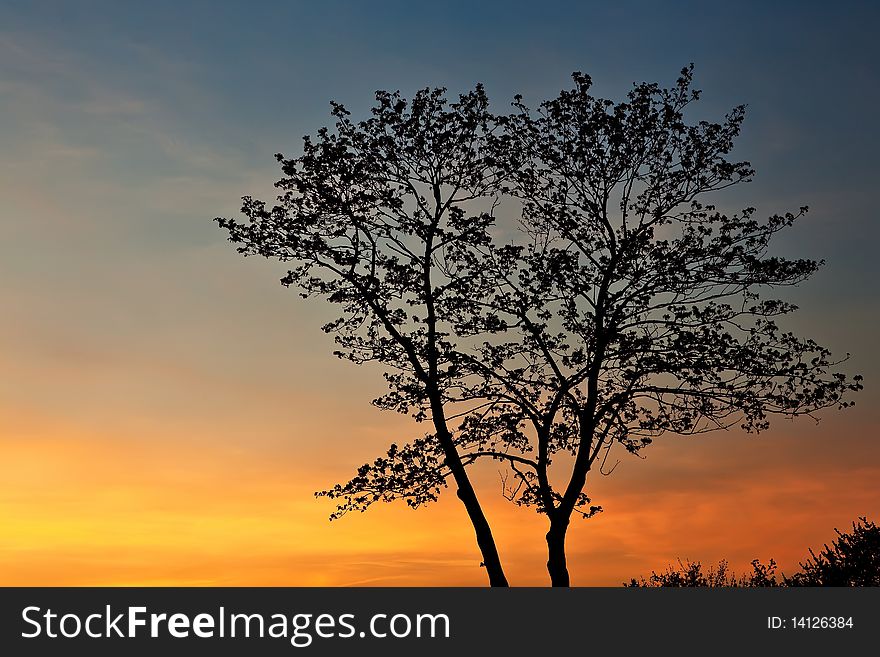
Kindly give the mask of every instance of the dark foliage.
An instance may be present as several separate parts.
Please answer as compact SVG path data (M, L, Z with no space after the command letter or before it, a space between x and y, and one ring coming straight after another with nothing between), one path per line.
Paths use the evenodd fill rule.
M810 548L810 558L800 564L801 571L786 579L786 584L790 586L880 586L880 528L873 522L869 522L866 517L860 517L857 523L853 521L851 533L842 532L835 528L837 538L833 540L831 547L827 545L817 554Z
M853 522L851 533L842 532L835 527L836 539L817 554L810 548L810 558L800 564L800 571L790 576L776 575L777 565L773 559L766 565L758 560L752 561L753 571L747 575L737 576L729 570L727 561L721 561L717 567L704 571L700 562L679 562L678 568L670 567L663 573L652 572L648 578L633 579L623 585L630 587L780 587L811 586L880 586L880 527L861 516L857 522Z
M701 562L678 561L678 569L670 566L662 573L652 572L648 578L631 579L629 583L625 583L624 587L773 587L782 585L776 574L776 563L772 559L767 566L756 560L752 561L753 570L750 574L738 576L730 569L727 561L721 560L716 568L710 567L704 571Z

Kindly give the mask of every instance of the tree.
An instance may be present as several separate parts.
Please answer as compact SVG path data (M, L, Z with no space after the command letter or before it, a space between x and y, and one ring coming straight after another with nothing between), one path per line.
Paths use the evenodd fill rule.
M471 295L481 293L461 270L472 269L477 247L488 244L496 178L481 149L492 126L485 92L480 86L449 105L440 89L419 91L410 104L397 93L378 92L371 119L354 123L343 105L331 104L336 130L320 129L316 139L305 137L302 156L291 159L276 155L286 177L275 184L282 192L273 208L246 196L242 210L249 222L217 218L243 255L257 254L293 264L281 283L298 288L303 297L320 297L338 308L340 317L322 327L340 345L336 354L358 364L376 361L385 367L389 393L373 402L379 407L413 414L418 421L431 420L433 432L402 447L393 444L387 457L360 469L353 481L320 494L342 500L334 517L383 499L402 498L415 507L435 499L450 476L471 521L491 586L507 586L495 541L465 466L447 406L457 393L469 397L469 385L449 328L471 304Z
M588 475L604 464L614 444L636 454L663 433L694 434L741 425L747 432L767 429L770 415L795 416L852 403L845 395L861 388L860 379L833 371L839 363L818 343L781 331L774 320L795 310L792 304L762 296L772 289L799 284L820 267L817 261L770 256L770 240L807 210L758 221L752 208L728 216L701 199L752 177L749 163L727 160L745 112L736 107L722 123L686 123L684 112L700 95L690 89L692 72L688 67L671 90L640 83L620 104L590 96L591 78L575 72L573 88L531 110L516 96L511 115L492 116L482 86L449 105L442 89L420 91L409 104L397 93L378 92L372 118L354 124L343 106L332 104L337 127L304 140L303 155L292 160L278 156L286 177L276 184L282 191L274 208L245 196L246 223L217 219L243 253L275 258L294 265L282 282L337 306L340 317L324 327L339 343L339 355L356 363L377 362L385 366L389 392L373 403L430 422L434 430L359 468L352 480L317 494L337 500L336 517L383 500L403 499L414 508L435 500L451 479L470 518L491 584L507 585L492 534L468 474L468 466L485 459L501 460L511 470L502 484L505 497L547 516L548 571L553 585L569 585L565 546L572 515L589 517L602 510L585 494ZM510 226L495 225L498 208L519 215L513 239L501 243Z
M565 543L572 514L589 517L601 510L584 492L589 473L601 468L614 444L636 454L662 434L696 434L739 426L749 433L767 429L771 416L811 415L824 407L849 407L848 393L861 389L861 379L833 371L839 364L823 346L780 329L776 319L795 311L795 305L765 295L806 280L822 263L770 255L771 240L808 210L756 220L754 208L727 215L704 201L705 196L751 179L751 165L727 159L744 117L744 107L734 108L721 123L685 121L685 111L701 94L691 89L692 69L688 67L670 90L654 84L637 84L620 103L591 96L591 78L575 72L574 87L532 111L517 96L512 114L499 119L502 130L489 136L490 147L505 182L504 193L519 200L526 243L482 247L481 266L492 290L468 326L472 333L498 333L506 339L485 341L474 369L482 373L487 388L480 394L497 403L470 428L507 455L518 483L512 497L548 516L548 569L553 585L569 585Z

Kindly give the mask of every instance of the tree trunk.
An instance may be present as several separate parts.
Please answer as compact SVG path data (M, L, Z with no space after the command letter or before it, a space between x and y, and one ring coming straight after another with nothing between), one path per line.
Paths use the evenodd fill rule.
M547 567L553 587L570 587L570 580L566 562L565 547L565 540L569 522L567 518L559 520L551 520L550 528L546 535L548 550L548 556Z
M491 587L505 587L509 585L503 570L495 542L488 522L468 478L462 483L458 483L457 495L464 505L475 531L477 541L489 579Z
M489 525L451 435L446 426L442 405L439 401L434 401L432 408L434 414L433 419L439 442L444 451L446 463L450 470L457 487L457 495L465 507L475 531L477 541L482 557L482 564L486 569L491 587L505 587L509 586L502 567L496 544Z
M505 587L509 586L503 571L497 548L487 519L483 511L447 424L444 407L444 399L439 386L436 317L434 302L434 292L431 281L431 268L434 239L441 215L445 210L441 202L441 187L436 182L433 186L436 208L430 232L426 238L423 276L424 300L427 313L427 367L425 383L427 395L431 405L432 419L438 440L445 455L445 460L456 483L457 495L464 505L475 531L477 541L489 579L490 587ZM416 369L422 369L415 357Z

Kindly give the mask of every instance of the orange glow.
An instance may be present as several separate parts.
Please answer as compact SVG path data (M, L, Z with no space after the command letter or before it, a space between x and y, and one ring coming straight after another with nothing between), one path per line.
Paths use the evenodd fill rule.
M332 462L333 472L301 468L296 459L278 457L278 453L256 447L216 445L170 436L151 442L116 436L66 432L48 422L42 432L35 417L16 418L4 416L0 468L0 585L484 585L484 580L464 513L451 493L437 505L415 512L400 504L387 505L328 523L329 502L313 499L311 492L348 473L356 463ZM794 568L808 549L830 539L833 526L845 527L857 515L877 511L879 470L875 465L829 472L821 462L786 466L793 439L765 437L760 445L737 434L688 443L673 440L651 452L647 461L626 460L613 477L599 477L592 494L607 512L574 525L569 544L571 568L576 585L615 585L684 557L710 564L725 557L741 572L752 558L776 558L783 570ZM497 472L478 472L479 485L512 583L544 586L543 519L511 505L498 496ZM761 454L766 460L757 468L753 460Z

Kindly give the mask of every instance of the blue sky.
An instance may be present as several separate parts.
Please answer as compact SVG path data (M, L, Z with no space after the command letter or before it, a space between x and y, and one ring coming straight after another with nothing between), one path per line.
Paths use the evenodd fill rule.
M217 244L223 236L208 223L214 215L235 213L241 194L270 195L275 152L295 153L301 136L326 123L329 99L344 101L356 114L366 111L378 87L410 91L423 86L446 86L454 93L484 81L497 108L503 109L517 91L536 102L565 86L572 69L592 74L596 92L616 99L635 81L672 82L683 64L696 63L696 84L705 91L700 113L715 118L735 104L748 103L749 113L737 153L757 167L757 181L727 196L731 206L752 204L769 213L808 204L814 209L802 228L784 238L795 252L828 260L829 265L804 294L824 294L824 302L862 305L865 291L858 283L877 279L877 226L873 206L880 140L875 114L880 101L880 62L874 42L879 10L872 3L652 3L411 3L179 2L129 3L4 2L0 11L0 95L0 162L6 194L4 229L26 241L9 241L2 247L11 276L44 276L56 266L135 261ZM36 240L46 262L35 273L31 247Z

